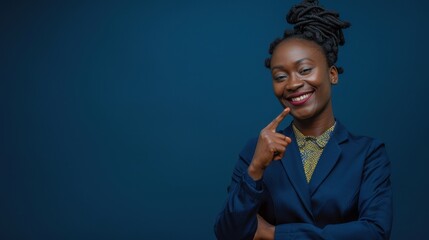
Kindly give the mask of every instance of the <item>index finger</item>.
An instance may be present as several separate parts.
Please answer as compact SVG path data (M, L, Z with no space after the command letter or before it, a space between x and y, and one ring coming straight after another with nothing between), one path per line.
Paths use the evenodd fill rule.
M267 125L267 129L268 128L272 130L275 131L278 126L284 119L288 114L290 111L290 107L289 109L288 107L284 109L271 123Z

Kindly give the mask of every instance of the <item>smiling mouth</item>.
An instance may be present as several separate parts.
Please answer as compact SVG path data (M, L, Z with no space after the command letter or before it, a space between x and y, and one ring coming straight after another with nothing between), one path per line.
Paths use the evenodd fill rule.
M310 93L306 93L302 95L295 97L287 98L287 99L292 105L296 105L295 106L304 104L308 99L312 96L313 92L308 92Z

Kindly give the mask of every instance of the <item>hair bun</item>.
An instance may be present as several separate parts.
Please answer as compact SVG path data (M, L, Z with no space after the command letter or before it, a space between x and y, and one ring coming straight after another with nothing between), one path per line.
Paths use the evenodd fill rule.
M339 14L333 11L329 11L320 6L318 0L304 0L303 2L291 8L286 17L287 22L294 25L294 30L299 33L306 35L310 35L306 32L311 32L311 35L313 35L316 41L321 42L325 39L332 39L335 43L335 45L343 45L345 41L342 29L349 27L350 23L343 21L339 20Z
M320 6L318 0L303 0L301 3L296 5L291 8L286 17L287 22L294 25L293 30L288 30L284 31L283 38L277 39L270 45L269 52L272 55L277 45L282 41L288 38L293 37L301 38L315 42L323 48L329 66L332 66L336 64L338 55L338 45L344 45L345 41L342 30L349 27L350 23L339 19L339 14L333 11L329 11ZM271 57L266 59L265 64L266 68L270 68L271 61ZM343 69L337 66L338 73L342 73Z

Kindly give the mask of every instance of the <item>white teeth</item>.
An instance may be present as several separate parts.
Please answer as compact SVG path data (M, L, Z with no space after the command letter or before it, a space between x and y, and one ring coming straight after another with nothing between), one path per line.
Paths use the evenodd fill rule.
M295 102L296 101L301 101L307 98L312 94L308 93L303 95L302 95L298 97L292 98L291 100Z

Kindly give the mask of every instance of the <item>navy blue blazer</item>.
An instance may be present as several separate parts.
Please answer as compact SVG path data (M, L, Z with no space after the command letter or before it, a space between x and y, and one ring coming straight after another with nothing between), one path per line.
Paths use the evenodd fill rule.
M252 159L256 145L257 139L250 140L240 154L238 161L233 172L232 181L228 189L228 196L225 206L216 219L215 228L215 233L218 239L252 239L257 229L257 213L271 224L275 225L275 239L378 239L389 239L391 230L392 218L392 198L390 178L390 162L386 153L384 144L372 138L352 135L338 120L335 129L320 158L309 184L306 180L300 154L291 125L280 132L287 136L291 137L292 141L287 148L283 159L271 163L264 172L263 180L253 181L247 173L247 169Z

